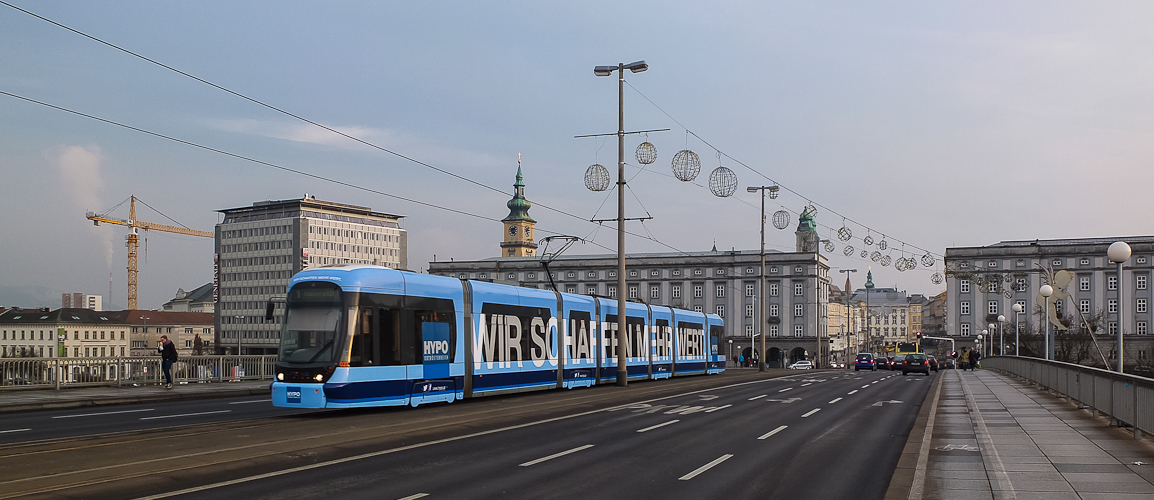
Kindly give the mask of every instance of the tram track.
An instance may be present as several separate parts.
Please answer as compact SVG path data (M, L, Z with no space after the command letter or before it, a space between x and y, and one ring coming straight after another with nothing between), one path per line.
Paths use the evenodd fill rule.
M585 391L547 392L477 399L461 404L406 410L375 410L331 412L285 417L265 417L253 420L183 426L4 445L0 451L0 500L29 495L72 497L68 490L84 491L84 497L124 497L123 487L134 484L151 492L166 480L185 486L276 468L290 467L437 440L450 435L464 435L563 415L598 411L640 400L682 394L734 383L747 383L768 378L747 373L737 377L697 377L650 385L646 383L626 391L602 388ZM64 470L76 464L102 463L98 465ZM337 422L342 428L335 430L324 422ZM46 469L58 471L48 474L37 474ZM176 486L159 486L171 490Z

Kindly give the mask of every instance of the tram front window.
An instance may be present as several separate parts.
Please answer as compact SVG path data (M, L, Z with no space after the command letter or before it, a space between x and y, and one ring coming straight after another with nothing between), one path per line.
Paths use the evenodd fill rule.
M278 361L290 363L330 363L334 361L338 340L337 333L342 311L337 307L305 307L297 308L289 307L286 316L284 332L282 332Z

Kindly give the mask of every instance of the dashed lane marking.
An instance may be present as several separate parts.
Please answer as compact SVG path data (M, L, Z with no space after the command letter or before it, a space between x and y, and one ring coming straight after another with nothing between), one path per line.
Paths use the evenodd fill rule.
M846 394L849 395L851 395L856 393L857 392L859 391L857 390L853 390Z
M645 432L676 423L680 421L675 419L670 421L659 424L649 427L642 429L635 431L639 433Z
M750 401L756 400L768 396L763 394L763 395L756 396L748 399Z
M129 410L105 412L84 414L64 415L52 417L54 419L74 418L79 417L97 416L115 414L155 411L155 409L137 409L135 410Z
M0 434L7 433L23 432L32 430L29 428L25 428L23 429L16 429L4 430L0 430Z
M713 412L733 406L731 404L727 404L719 407L716 407L703 411L707 413L712 412Z
M428 496L428 494L426 493L420 493L412 495L398 499L400 500L414 500Z
M816 413L821 410L820 408L816 408L806 413L801 416L803 418L808 417Z
M807 383L801 384L802 387L809 386L807 385L812 385L812 382Z
M589 444L548 456L520 464L518 465L522 467L530 466L563 456L587 449L592 447L595 445Z
M837 402L843 399L844 398L839 397L829 401L828 405L829 404L832 404Z
M230 402L229 405L244 404L254 403L271 402L271 398L270 399L254 400L248 401ZM423 493L419 495L428 495Z
M726 454L709 463L679 478L679 480L689 480L717 465L732 457L732 454Z
M161 419L203 415L212 414L227 413L233 410L218 410L220 411L215 411L192 413L186 414L168 415L149 417L143 417L138 420L148 420Z
M766 439L783 430L789 426L783 425L757 438L758 440L762 440Z
M779 393L788 391L793 389L791 386L790 388L786 388L778 391Z

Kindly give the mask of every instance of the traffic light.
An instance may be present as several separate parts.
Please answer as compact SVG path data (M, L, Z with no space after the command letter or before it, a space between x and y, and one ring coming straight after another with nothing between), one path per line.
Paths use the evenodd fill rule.
M309 265L309 254L307 249L302 249L301 260L301 271L308 269Z
M922 334L920 331L916 333L916 337L919 342L922 338Z

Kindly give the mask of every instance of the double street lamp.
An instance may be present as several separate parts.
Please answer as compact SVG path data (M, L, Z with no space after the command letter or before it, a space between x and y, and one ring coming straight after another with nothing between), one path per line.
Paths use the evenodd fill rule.
M765 201L766 193L769 193L770 198L777 198L779 186L774 185L772 186L755 186L747 187L747 192L752 193L761 192L761 225L760 232L761 238L760 261L759 298L761 311L759 325L757 329L759 333L764 333L765 326L768 320L766 314L765 285L766 274L765 245L765 224L766 220L765 209ZM759 371L765 371L767 360L763 358L766 351L765 340L765 334L761 335L761 345L760 350L762 355L757 356L759 368ZM751 340L751 349L754 343Z

